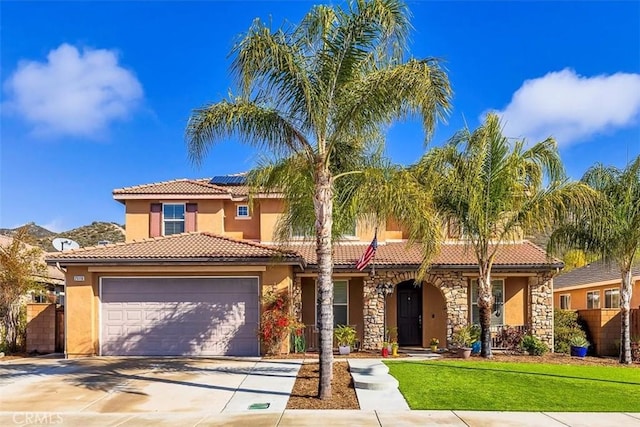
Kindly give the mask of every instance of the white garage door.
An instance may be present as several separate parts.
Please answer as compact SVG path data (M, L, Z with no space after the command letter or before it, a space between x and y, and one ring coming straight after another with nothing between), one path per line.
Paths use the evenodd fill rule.
M103 278L101 282L101 355L137 355L198 356L229 355L240 356L255 356L259 354L257 331L259 317L258 278Z

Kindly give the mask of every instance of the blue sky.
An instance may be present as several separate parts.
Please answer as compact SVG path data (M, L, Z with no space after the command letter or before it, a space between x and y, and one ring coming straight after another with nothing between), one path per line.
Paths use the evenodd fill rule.
M0 156L0 227L13 227L32 221L58 232L96 221L124 222L124 207L112 199L111 191L116 188L177 178L204 177L250 170L259 153L232 140L219 142L199 169L188 162L183 130L192 109L224 98L234 89L229 70L229 54L235 38L247 29L255 17L270 20L276 28L286 21L296 23L315 2L298 1L172 2L2 2L1 53L2 102ZM440 144L466 124L475 129L486 111L496 110L503 116L506 136L524 136L533 141L553 134L557 139L569 175L576 180L596 161L621 167L640 153L640 2L555 2L409 1L414 26L410 54L415 57L435 56L444 59L455 95L448 123L439 125L430 145ZM417 121L393 124L388 133L387 153L395 163L411 164L425 152L424 135Z

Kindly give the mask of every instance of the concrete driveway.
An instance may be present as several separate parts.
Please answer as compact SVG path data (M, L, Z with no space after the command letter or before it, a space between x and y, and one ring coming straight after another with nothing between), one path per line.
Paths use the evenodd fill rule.
M273 362L254 359L206 358L133 358L98 357L72 360L54 359L22 359L0 364L0 413L28 413L36 411L42 413L146 413L161 412L218 414L225 412L239 412L248 411L251 404L269 404L266 410L283 413L301 363L297 361L285 361Z

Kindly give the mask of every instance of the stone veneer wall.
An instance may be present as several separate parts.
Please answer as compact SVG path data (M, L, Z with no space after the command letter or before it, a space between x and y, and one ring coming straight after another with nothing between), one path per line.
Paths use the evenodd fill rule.
M529 278L528 284L529 292L529 325L531 333L539 338L549 346L552 352L554 347L553 328L554 321L553 310L553 280L551 275L544 273L540 273L537 275Z
M291 300L293 312L293 314L298 322L302 322L302 277L296 276L293 281L292 290L292 296Z
M406 272L400 272L388 270L377 270L375 275L364 279L364 327L363 348L372 350L381 348L384 337L384 298L377 293L377 286L382 283L390 283L395 286L403 282L416 279L416 271ZM467 281L460 272L442 271L444 272L435 272L427 276L423 283L434 286L441 291L445 299L447 307L447 336L449 341L455 328L466 325L468 321L468 286Z

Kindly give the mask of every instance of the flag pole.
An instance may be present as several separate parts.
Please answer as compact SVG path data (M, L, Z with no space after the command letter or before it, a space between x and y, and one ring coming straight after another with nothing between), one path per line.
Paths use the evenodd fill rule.
M371 274L372 278L375 277L375 263L377 250L376 250L373 255L372 263ZM374 233L374 239L377 242L377 228L376 226ZM377 243L376 244L377 247Z

